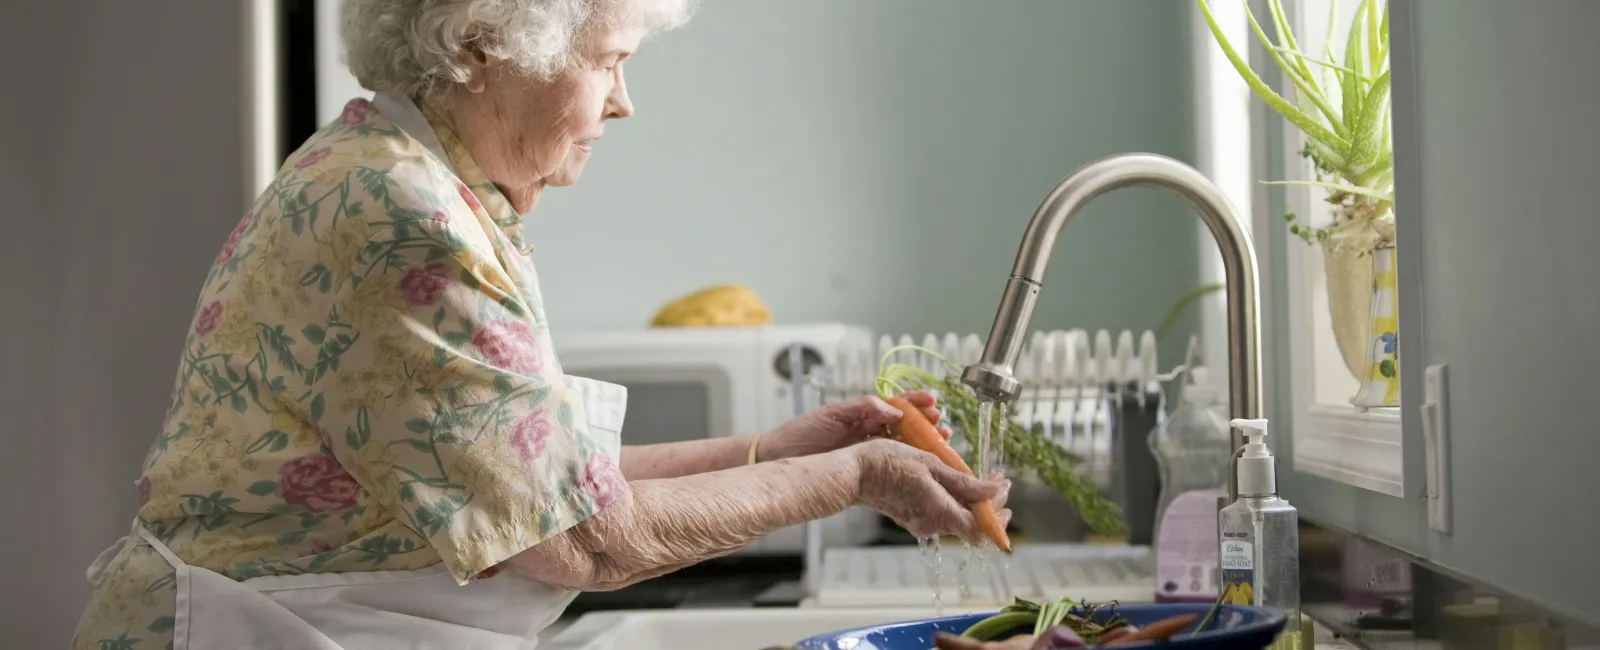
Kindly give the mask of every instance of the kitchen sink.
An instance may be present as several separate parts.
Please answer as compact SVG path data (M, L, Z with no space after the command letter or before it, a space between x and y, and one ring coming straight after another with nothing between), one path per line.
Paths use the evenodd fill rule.
M815 635L862 626L948 615L974 613L984 610L948 607L937 613L933 608L856 608L846 609L801 607L791 608L689 609L597 612L586 614L571 625L540 644L540 650L756 650L772 646L786 646Z

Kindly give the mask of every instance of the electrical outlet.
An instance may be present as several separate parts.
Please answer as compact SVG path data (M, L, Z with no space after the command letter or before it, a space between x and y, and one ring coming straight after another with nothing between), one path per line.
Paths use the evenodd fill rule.
M1449 429L1448 386L1446 365L1428 365L1424 371L1424 395L1420 410L1423 429L1426 460L1426 480L1425 497L1427 501L1429 525L1432 530L1444 533L1451 532L1449 465Z

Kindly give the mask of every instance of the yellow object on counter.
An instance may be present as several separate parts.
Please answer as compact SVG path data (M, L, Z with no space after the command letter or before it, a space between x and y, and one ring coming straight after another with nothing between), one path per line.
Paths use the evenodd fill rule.
M772 320L771 313L754 291L742 285L732 284L721 284L705 288L674 300L660 309L652 319L650 327L672 327L758 326L770 324Z
M1269 648L1273 650L1314 650L1315 644L1315 624L1312 618L1303 612L1292 612L1288 614L1290 618L1283 632L1277 637Z

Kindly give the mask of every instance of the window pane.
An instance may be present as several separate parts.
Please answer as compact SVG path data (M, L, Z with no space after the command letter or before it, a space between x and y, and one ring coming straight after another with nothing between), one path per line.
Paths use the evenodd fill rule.
M1297 279L1297 287L1310 295L1308 321L1312 330L1304 341L1311 347L1309 357L1313 367L1313 398L1317 404L1328 406L1349 406L1351 398L1361 389L1361 382L1348 368L1335 337L1329 307L1324 256L1320 247L1308 245L1291 238L1288 243L1302 259L1301 273ZM1348 0L1337 3L1333 0L1293 0L1299 24L1295 34L1300 50L1317 58L1327 58L1325 52L1330 48L1335 59L1341 62L1349 27L1355 18L1360 2ZM1306 188L1308 205L1298 206L1302 222L1317 228L1328 227L1332 221L1330 207L1325 201L1329 193L1325 188ZM1332 72L1314 63L1311 67L1329 102L1337 106L1341 101ZM1291 162L1299 166L1296 176L1302 179L1313 179L1317 176L1309 160L1299 158ZM1332 43L1328 44L1330 19L1333 26ZM1330 9L1336 9L1337 13L1330 16Z

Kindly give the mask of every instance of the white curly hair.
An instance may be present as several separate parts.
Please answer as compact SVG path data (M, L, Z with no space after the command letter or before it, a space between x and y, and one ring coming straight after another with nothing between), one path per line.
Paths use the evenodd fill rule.
M439 99L451 85L467 81L467 71L457 58L469 43L488 56L514 64L527 74L549 80L579 59L574 48L586 28L637 13L648 33L676 28L688 20L696 0L344 0L341 31L350 72L365 89L411 96L431 95Z

